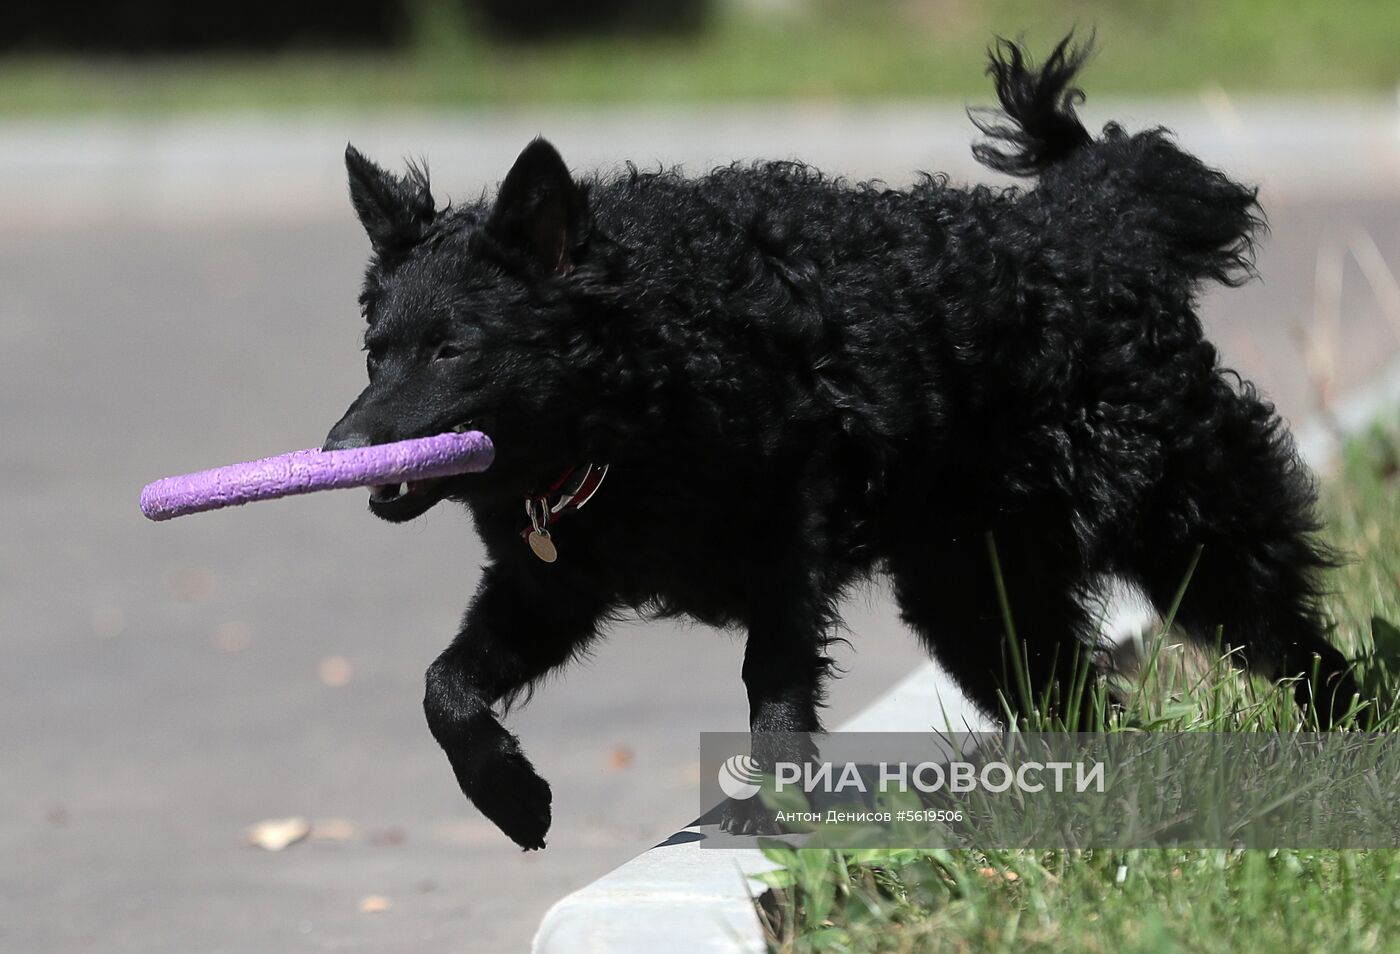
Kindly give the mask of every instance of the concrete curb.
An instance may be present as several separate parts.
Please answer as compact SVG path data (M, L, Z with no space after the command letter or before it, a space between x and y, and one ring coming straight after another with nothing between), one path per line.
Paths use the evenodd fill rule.
M556 903L543 917L532 946L536 954L611 954L628 951L757 952L765 951L761 927L750 896L755 892L749 877L775 868L757 849L704 850L700 843L718 832L717 811L711 811L653 848ZM941 671L931 664L917 669L880 699L841 726L840 731L918 731L932 727L986 727L988 721L969 704Z
M762 929L751 899L756 892L751 876L776 868L756 849L704 850L699 845L718 831L717 810L712 810L662 843L556 903L544 916L533 941L534 954L613 954L667 950L674 954L765 951ZM837 731L894 732L934 728L986 729L990 724L934 664L918 668L877 701L840 726ZM1315 418L1294 430L1301 455L1316 472L1333 467L1346 437L1363 432L1386 408L1400 406L1400 361L1394 361L1371 381L1353 391L1335 405L1327 419ZM1109 634L1127 634L1139 631L1150 613L1130 592L1114 591L1103 626Z
M750 894L750 876L776 868L757 849L701 850L698 827L685 829L596 882L560 900L544 915L534 939L533 951L548 954L611 954L624 951L755 952L765 950L761 929Z

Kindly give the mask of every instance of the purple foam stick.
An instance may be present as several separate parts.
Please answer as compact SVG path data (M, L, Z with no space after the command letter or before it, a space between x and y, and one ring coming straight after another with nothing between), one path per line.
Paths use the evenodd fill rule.
M164 478L143 488L139 504L146 517L156 521L235 505L331 489L396 484L487 470L494 458L494 448L488 436L476 430L463 433L449 432L428 437L365 447L326 451L310 449L189 474Z

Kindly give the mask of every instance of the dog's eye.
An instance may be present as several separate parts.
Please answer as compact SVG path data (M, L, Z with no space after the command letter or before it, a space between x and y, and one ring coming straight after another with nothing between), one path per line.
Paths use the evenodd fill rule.
M460 356L465 352L458 346L450 342L446 342L439 345L434 354L433 361L445 360L449 360Z

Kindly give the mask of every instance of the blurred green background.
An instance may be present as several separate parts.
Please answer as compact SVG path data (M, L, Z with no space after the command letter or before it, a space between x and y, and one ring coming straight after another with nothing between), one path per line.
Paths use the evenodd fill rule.
M1392 91L1400 80L1400 4L1390 0L1276 3L1265 0L1072 0L1051 5L1033 0L355 0L278 3L274 0L222 0L193 4L179 0L89 0L80 16L67 4L12 4L0 14L0 113L203 111L213 109L412 107L524 103L902 98L981 93L984 49L993 35L1023 36L1038 50L1073 26L1102 39L1094 70L1096 85L1125 94L1191 92L1216 86L1233 92Z

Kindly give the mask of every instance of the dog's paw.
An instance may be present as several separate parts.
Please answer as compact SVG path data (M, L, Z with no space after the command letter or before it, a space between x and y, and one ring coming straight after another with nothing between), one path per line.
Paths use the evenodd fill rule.
M784 833L781 827L776 821L774 812L763 805L760 799L756 798L741 800L731 798L726 801L720 823L721 830L736 835L746 836L759 835L775 835Z
M525 850L537 850L545 847L545 836L550 828L552 796L550 786L535 770L527 758L518 749L496 750L477 766L476 779L468 795L479 810L513 841Z

